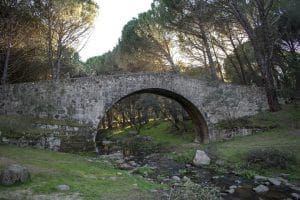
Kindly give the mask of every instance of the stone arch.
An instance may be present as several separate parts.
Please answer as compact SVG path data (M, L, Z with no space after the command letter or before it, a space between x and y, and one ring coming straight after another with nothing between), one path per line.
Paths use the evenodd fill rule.
M105 113L112 108L112 106L116 104L122 100L130 96L137 94L149 93L158 95L163 96L176 101L177 102L182 106L189 115L191 117L195 130L197 140L202 143L208 143L209 141L209 135L208 126L206 121L204 117L198 107L184 96L172 91L166 89L158 88L149 88L145 89L142 89L132 92L121 97L107 104L104 110L104 114Z

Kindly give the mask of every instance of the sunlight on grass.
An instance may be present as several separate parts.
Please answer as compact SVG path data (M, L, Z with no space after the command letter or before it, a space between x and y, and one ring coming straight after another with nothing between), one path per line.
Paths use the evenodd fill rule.
M193 141L194 137L194 132L191 132L181 133L174 128L170 122L166 121L151 121L146 125L142 127L139 134L152 137L155 142L159 144L168 145L176 145L180 144L189 143ZM104 133L111 139L115 139L127 137L128 132L132 130L135 130L135 128L129 126L123 129L105 130ZM188 124L188 126L193 126L190 124Z
M126 172L115 169L111 165L99 160L92 162L90 161L89 157L70 154L47 151L27 148L20 148L8 146L0 146L0 155L3 160L7 160L24 165L29 169L32 175L32 181L23 185L12 187L8 187L0 186L0 191L7 191L23 189L30 189L36 193L47 193L58 192L56 187L61 184L65 184L69 185L71 189L70 192L80 192L81 196L87 199L99 199L109 196L109 194L122 193L126 196L126 193L133 191L141 193L146 193L151 189L156 188L160 188L161 186L147 181L140 177L134 176L129 176ZM9 163L1 162L0 166L3 166Z

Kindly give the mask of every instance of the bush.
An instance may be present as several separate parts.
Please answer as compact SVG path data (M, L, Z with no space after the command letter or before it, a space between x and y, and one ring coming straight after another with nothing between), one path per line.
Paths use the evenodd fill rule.
M253 170L249 169L243 169L241 170L237 173L243 177L250 179L252 179L256 174L257 176L257 172Z
M283 169L287 169L290 163L294 163L295 162L295 158L293 155L283 151L275 149L261 149L257 150L254 150L249 152L246 156L246 164L249 166L256 167L264 169L272 168Z
M176 152L172 154L171 153L171 158L176 161L180 163L185 163L183 164L190 163L191 163L194 157L196 150L192 149L187 150L182 152Z
M148 136L145 136L137 135L132 137L124 139L121 143L122 148L125 155L126 156L132 155L140 157L143 157L150 154L159 152L160 148L160 146L154 142L152 138Z

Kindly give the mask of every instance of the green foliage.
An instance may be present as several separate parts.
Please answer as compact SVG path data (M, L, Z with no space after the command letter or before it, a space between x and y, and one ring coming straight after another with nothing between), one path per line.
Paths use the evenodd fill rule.
M181 151L176 151L170 154L170 157L174 160L180 163L192 163L192 161L194 157L196 150L194 149L187 149L189 150Z
M287 169L291 163L295 163L295 156L289 153L278 149L272 149L259 149L248 151L245 160L246 160L246 164L251 167L256 167L264 169L274 168L281 169Z
M260 86L262 85L262 79L260 71L256 63L253 47L252 47L250 42L246 42L236 47L236 54L233 53L229 55L225 58L223 68L224 66L225 76L225 80L229 82L241 84L245 84L242 79L240 69L240 65L242 65L247 84L254 84ZM238 62L236 55L237 54L238 54L240 59Z
M126 152L129 152L130 155L133 155L139 157L144 157L150 154L159 152L160 148L160 146L156 143L153 141L151 137L147 136L136 135L136 136L124 138L125 139L121 140L121 144L123 151L126 155Z
M130 21L123 27L122 34L121 38L118 44L119 55L120 61L125 69L129 71L178 71L177 67L173 58L173 33L169 32L166 28L162 27L157 21L159 20L156 16L153 10L149 10L149 11L139 14L138 18L135 18Z
M236 172L236 173L246 178L250 179L254 178L254 176L258 175L258 172L254 170L242 168L242 170L241 168L239 172L239 170L234 172Z
M87 1L83 0L51 0L44 1L36 0L32 1L23 0L19 1L0 1L0 27L1 31L0 42L0 74L3 75L7 74L7 78L6 82L12 83L50 79L53 72L54 65L60 70L56 69L57 73L60 73L61 78L77 77L86 75L85 70L79 59L79 56L75 49L79 46L79 40L83 39L87 32L92 27L98 8L95 2L91 0ZM5 74L4 65L5 61L8 61L8 69Z
M175 145L188 143L192 142L194 138L193 139L194 134L193 132L183 133L179 132L175 130L171 123L167 121L151 121L153 122L149 122L146 126L142 127L139 134L145 136L150 136L153 140L156 143L164 146L165 145ZM110 135L109 138L113 139L115 138L117 139L121 137L127 137L127 133L131 130L134 130L134 126L130 128L109 131L105 134Z
M210 75L208 69L201 67L197 67L195 68L189 68L184 71L183 74L188 75L190 77L203 80L210 80Z
M85 63L87 73L89 74L93 74L97 75L111 73L115 72L120 70L116 61L115 52L110 51L100 56L97 56L89 58Z

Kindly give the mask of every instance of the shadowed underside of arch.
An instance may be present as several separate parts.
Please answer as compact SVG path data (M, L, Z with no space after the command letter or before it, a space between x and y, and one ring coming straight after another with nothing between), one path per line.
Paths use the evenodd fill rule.
M177 102L182 106L189 115L191 117L195 130L196 134L196 138L199 142L204 143L208 143L209 141L209 136L208 127L206 122L203 116L199 110L192 102L188 100L184 97L183 96L168 90L159 88L150 88L146 89L142 89L135 92L133 92L119 99L115 104L128 97L137 94L149 93L158 95L163 96L176 101Z

